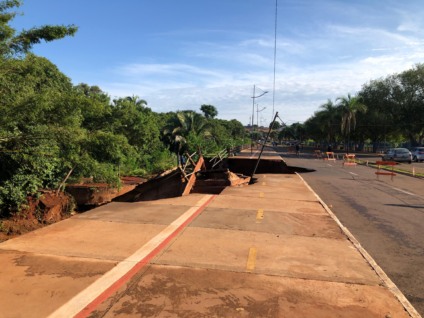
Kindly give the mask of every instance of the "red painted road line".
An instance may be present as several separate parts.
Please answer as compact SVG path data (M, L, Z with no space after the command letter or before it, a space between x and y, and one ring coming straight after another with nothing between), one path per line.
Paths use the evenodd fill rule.
M148 252L148 254L141 259L132 267L102 292L94 297L95 298L82 309L76 309L79 310L71 314L70 312L65 316L63 307L69 304L68 303L63 306L53 313L50 317L69 317L72 316L78 318L88 317L95 309L117 291L156 256L178 235L195 219L216 196L217 195L212 195L201 205L185 220L174 230L159 243L155 248ZM75 306L78 307L78 302L77 300ZM171 225L179 219L170 224ZM190 210L189 208L185 213ZM156 237L151 240L152 242Z

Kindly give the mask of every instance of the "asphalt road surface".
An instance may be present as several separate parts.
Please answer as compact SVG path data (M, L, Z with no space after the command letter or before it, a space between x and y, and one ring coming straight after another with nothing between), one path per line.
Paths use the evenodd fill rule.
M302 177L324 201L371 255L408 299L420 314L424 316L424 180L398 174L393 179L389 176L376 176L375 169L365 166L343 166L341 160L331 161L316 159L310 154L302 154L298 157L285 151L288 148L278 148L279 153L290 166L303 167L314 171L299 173Z

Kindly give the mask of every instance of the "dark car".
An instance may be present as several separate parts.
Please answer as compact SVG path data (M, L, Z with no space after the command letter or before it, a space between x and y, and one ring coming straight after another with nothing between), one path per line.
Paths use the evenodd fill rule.
M383 154L382 159L386 161L391 161L406 162L411 163L412 161L412 155L410 151L408 149L404 148L392 148L388 150Z
M411 152L412 152L412 160L416 162L420 162L424 160L424 147L416 147L414 148L413 148Z

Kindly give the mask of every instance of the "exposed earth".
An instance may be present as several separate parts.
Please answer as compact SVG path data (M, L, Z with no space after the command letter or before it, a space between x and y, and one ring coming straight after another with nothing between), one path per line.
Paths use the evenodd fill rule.
M122 186L120 189L112 188L104 183L93 183L91 182L72 185L69 187L78 191L73 191L73 196L63 192L56 193L56 191L42 191L40 198L28 197L27 203L22 210L9 218L4 219L0 219L0 243L12 238L32 231L53 223L63 220L80 211L85 211L96 206L109 202L115 197L123 194L134 189L135 186L146 180L138 177L122 177Z
M69 217L73 211L75 207L73 199L68 195L62 192L57 194L53 191L44 191L39 199L31 198L33 197L28 198L28 202L25 208L11 217L6 219L0 219L0 242L4 241L9 239L45 226L59 221Z

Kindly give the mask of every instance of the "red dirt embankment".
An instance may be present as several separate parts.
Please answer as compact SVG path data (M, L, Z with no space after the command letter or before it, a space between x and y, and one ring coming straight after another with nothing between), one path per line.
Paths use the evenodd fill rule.
M97 206L109 202L115 197L130 191L145 180L137 177L121 177L122 185L120 189L114 188L105 183L85 183L70 185L66 188L67 193L60 192L56 195L56 191L42 191L40 198L28 197L27 203L23 209L8 219L0 219L0 242L7 240L11 238L59 221L68 218L74 211L77 205Z
M34 230L43 227L43 226L57 222L70 216L75 206L72 197L64 193L59 193L57 194L53 191L43 191L42 195L39 198L29 197L27 204L22 210L9 219L4 219L0 220L0 242L11 238Z
M84 182L77 184L70 184L66 186L65 191L73 196L75 203L79 206L96 206L104 204L112 201L115 197L120 196L134 189L138 185L146 181L147 180L137 177L121 177L121 187L119 188L112 187L106 183L100 183Z

